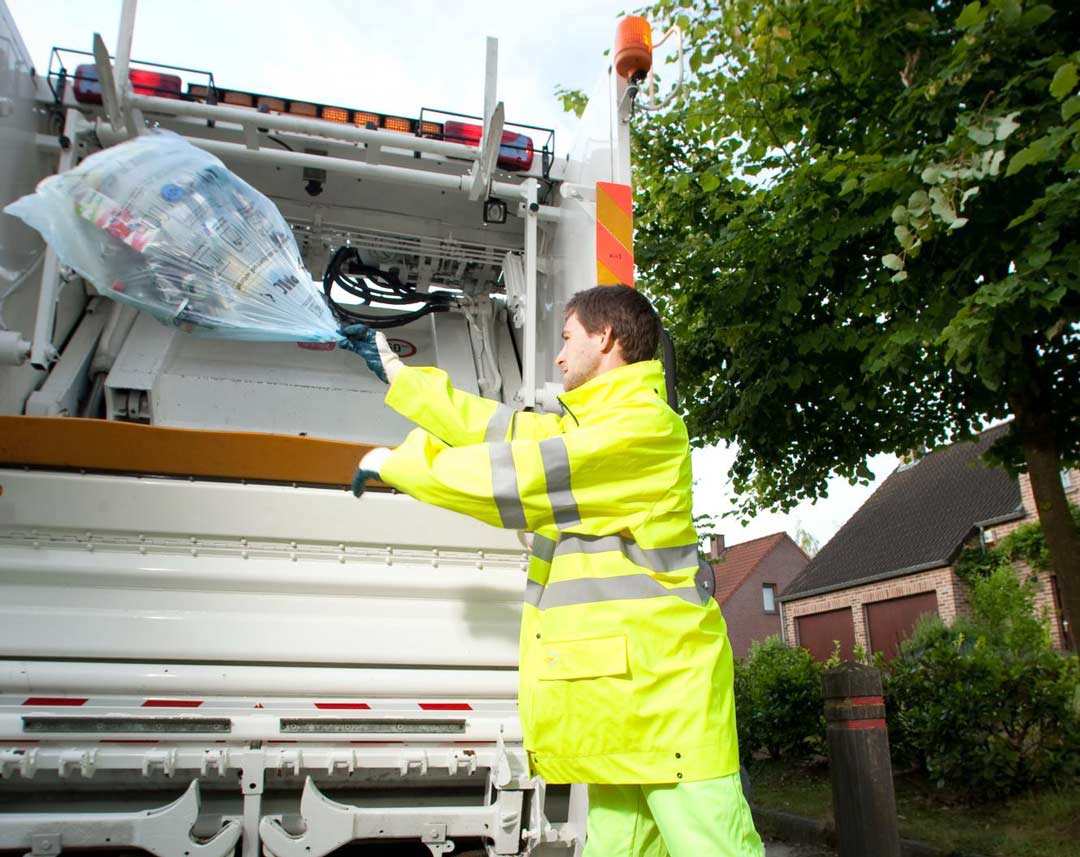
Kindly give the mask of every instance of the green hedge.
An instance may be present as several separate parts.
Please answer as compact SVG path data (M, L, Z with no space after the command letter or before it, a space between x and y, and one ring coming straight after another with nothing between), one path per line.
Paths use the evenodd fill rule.
M1080 777L1080 664L1076 656L1053 650L1045 621L1036 615L1033 580L1020 581L1010 565L971 579L972 615L946 627L937 617L924 618L892 662L874 659L883 674L891 751L895 769L921 768L935 784L967 799L996 799L1037 787L1077 782ZM776 637L754 645L746 659L735 664L735 697L740 750L744 760L763 750L773 757L798 758L814 752L825 752L821 678L822 668L805 649L787 647Z
M735 662L736 716L741 756L745 760L760 749L774 758L803 756L822 747L824 732L824 722L821 698L821 667L805 649L788 647L777 637L770 637L765 642L754 642L747 659Z
M924 619L884 672L887 712L894 765L922 767L933 783L971 798L994 799L1037 787L1073 781L1080 775L1080 670L1076 656L1059 654L1052 648L1047 628L1035 614L1033 581L1021 582L1009 566L972 581L972 616L946 627L937 617Z

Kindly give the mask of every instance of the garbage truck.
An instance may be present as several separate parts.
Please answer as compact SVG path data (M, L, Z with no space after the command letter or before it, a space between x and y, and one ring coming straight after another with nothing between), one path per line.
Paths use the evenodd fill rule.
M494 528L377 487L357 502L347 487L364 451L400 442L411 426L382 403L385 388L355 356L330 343L250 342L199 336L102 295L20 219L0 214L0 850L45 857L72 850L140 851L164 857L318 857L342 849L401 845L437 854L572 855L582 849L586 795L582 787L549 787L530 773L516 703L518 625L530 548L528 534ZM388 115L357 104L323 104L228 87L210 72L135 62L130 55L137 3L124 0L116 44L94 33L80 49L53 48L48 69L35 68L6 5L0 0L0 208L97 152L152 132L169 131L210 154L272 201L288 224L312 282L338 317L379 326L407 362L446 369L455 386L521 410L559 410L554 365L568 296L597 284L633 284L628 123L648 54L648 30L620 44L591 94L576 140L556 147L553 130L511 123L497 93L498 43L487 40L482 116L424 108L419 115Z

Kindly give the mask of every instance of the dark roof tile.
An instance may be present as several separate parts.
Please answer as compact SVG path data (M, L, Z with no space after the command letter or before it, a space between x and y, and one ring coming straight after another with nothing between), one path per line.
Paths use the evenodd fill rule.
M841 528L781 594L781 600L827 591L917 568L930 568L947 564L977 523L1008 515L1022 507L1018 481L1002 469L988 467L980 457L1008 428L1008 423L985 431L975 439L939 448L909 466L899 466Z

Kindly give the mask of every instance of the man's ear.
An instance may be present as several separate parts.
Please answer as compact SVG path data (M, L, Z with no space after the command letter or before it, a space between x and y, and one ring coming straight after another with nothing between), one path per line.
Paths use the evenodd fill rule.
M612 326L606 326L600 330L601 341L600 344L602 352L606 354L612 351L615 347L617 341L613 334Z

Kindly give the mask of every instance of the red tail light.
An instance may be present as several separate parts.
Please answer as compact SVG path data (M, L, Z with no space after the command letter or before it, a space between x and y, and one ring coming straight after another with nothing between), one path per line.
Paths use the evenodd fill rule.
M534 146L531 138L523 134L508 130L503 132L497 163L502 169L510 171L528 170L531 166L534 155ZM446 121L444 125L444 140L471 146L479 146L483 131L482 126L456 121Z
M128 72L135 94L178 99L181 97L181 80L179 76L140 69L133 69ZM79 103L102 104L102 96L95 66L91 64L83 64L76 67L73 86L75 98Z

